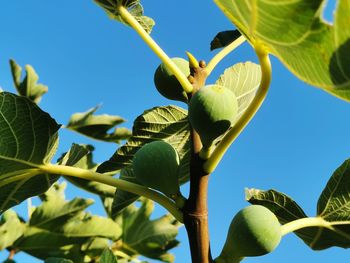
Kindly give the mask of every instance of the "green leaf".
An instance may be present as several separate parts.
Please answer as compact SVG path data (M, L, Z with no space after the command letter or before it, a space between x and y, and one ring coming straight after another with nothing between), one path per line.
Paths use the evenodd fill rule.
M271 210L277 217L281 224L285 224L295 220L308 217L303 210L292 198L285 194L272 189L265 191L251 188L253 189L246 189L246 199L249 203L253 204L262 205ZM309 240L312 240L315 232L313 228L303 228L295 232L298 236L304 240L308 244Z
M89 199L75 198L69 202L65 200L64 191L66 187L66 182L61 184L54 184L46 193L41 196L42 201L41 205L37 207L33 212L29 221L29 225L32 227L36 227L48 230L55 231L60 228L67 222L81 213L89 206L93 204L93 200Z
M153 19L149 17L145 16L143 16L144 11L142 5L141 5L139 0L94 0L99 6L103 8L111 19L115 20L124 24L128 25L128 23L119 15L118 6L124 6L130 13L139 22L146 32L150 34L155 23Z
M38 84L37 81L38 83L39 78L34 69L32 66L28 65L25 66L26 75L23 80L24 81L21 81L22 69L15 61L11 59L10 61L10 65L13 79L14 83L15 86L19 95L25 96L37 104L40 102L42 96L48 91L48 87L42 84Z
M210 51L217 49L222 48L228 45L241 36L241 33L237 30L229 30L227 31L223 31L218 33L211 42Z
M321 18L325 0L305 1L288 1L280 0L272 1L214 0L217 5L248 39L252 43L261 43L266 46L269 52L277 57L286 65L288 69L301 79L310 84L319 87L336 96L349 101L350 97L350 31L349 27L350 5L349 0L338 0L338 5L335 14L334 25L330 25Z
M57 132L60 126L47 113L43 111L34 103L27 98L1 91L0 96L0 213L30 197L38 195L46 191L59 177L55 175L43 174L36 167L39 165L47 163L51 160L56 150L58 142L58 136Z
M87 111L82 113L76 113L72 115L66 128L82 134L88 137L98 140L109 142L113 142L117 143L130 137L132 132L125 128L116 128L114 127L126 121L118 116L114 116L105 114L101 115L93 115L99 107L99 105ZM112 129L115 129L111 132L108 132Z
M74 263L74 262L68 259L62 258L51 257L46 259L45 259L44 263Z
M88 170L95 171L98 165L93 161L93 155L94 147L90 145L83 145L73 144L70 150L62 156L59 160L59 164L76 167ZM105 197L114 197L115 187L110 186L108 185L93 181L81 179L75 177L65 176L65 179L76 186L89 192Z
M284 224L291 221L307 217L307 216L300 206L290 197L282 193L275 190L269 190L265 191L257 189L251 188L253 189L246 189L246 199L249 203L254 204L262 205L271 210L278 218L281 224Z
M164 107L156 107L146 111L134 121L133 134L126 144L119 148L109 160L103 163L98 167L97 171L103 173L116 171L131 166L133 156L143 145L156 140L162 140L172 145L178 152L180 159L180 164L179 181L181 185L189 180L190 146L190 132L187 117L187 111L177 106L168 106ZM114 203L114 214L120 211L127 205L136 200L136 195L122 191L117 189L115 202L119 200L118 204ZM121 178L132 182L136 182L133 174L131 170L125 171L121 174Z
M81 246L81 250L87 255L92 258L95 258L100 257L100 256L107 247L109 247L110 243L110 240L106 238L102 238L98 237L96 238L92 238L90 239L85 243Z
M261 73L260 66L254 63L250 62L236 64L226 69L216 82L217 85L220 85L230 89L236 96L238 100L238 116L237 121L245 111L253 99L258 88L260 84L261 78Z
M105 249L102 254L100 258L100 263L116 263L118 262L116 257L114 256L113 252L109 249Z
M8 209L2 216L0 220L0 250L3 250L8 247L12 246L15 241L20 237L22 236L25 230L25 224L21 222L18 216L14 210Z
M2 262L3 263L17 263L13 260L11 259L7 259Z
M173 255L169 254L168 250L176 246L179 242L174 238L177 236L178 230L175 220L169 214L154 220L149 220L153 210L153 202L146 199L142 199L142 206L138 209L134 206L130 206L126 208L116 221L120 224L123 224L124 233L122 237L124 252L131 256L139 254L147 257L161 260L165 262L173 262L174 258Z

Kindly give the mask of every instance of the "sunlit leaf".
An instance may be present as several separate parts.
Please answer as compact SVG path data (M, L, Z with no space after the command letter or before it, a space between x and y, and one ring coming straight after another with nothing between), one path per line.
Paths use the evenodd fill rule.
M254 63L250 62L243 63L239 63L227 68L224 72L216 82L217 85L220 85L230 89L236 96L238 100L238 117L242 115L249 105L253 99L258 88L261 80L261 73L260 66Z
M101 164L96 171L101 172L108 172L117 171L121 169L129 167L131 165L133 156L143 145L156 140L162 140L172 145L178 152L180 159L179 183L184 183L188 181L189 177L190 147L190 132L187 117L187 111L179 107L173 106L167 106L165 107L156 107L146 111L134 121L133 134L126 144L119 148L109 160ZM126 206L137 199L136 195L122 191L117 189L115 202L114 203L114 213L118 212ZM121 175L123 179L133 182L135 182L135 178L131 169L128 171L124 170L124 174Z
M9 208L18 204L29 197L38 195L46 191L59 177L55 175L43 174L36 167L39 165L47 163L51 160L56 150L58 142L58 133L59 125L45 112L38 108L36 104L24 97L1 91L0 96L0 213Z
M23 235L25 228L25 224L20 220L15 211L8 209L2 216L0 220L0 250L2 250L13 245L13 244L17 239Z
M125 122L125 120L118 116L114 116L105 114L99 115L94 115L94 114L98 108L98 106L82 113L76 113L72 115L66 128L77 132L94 139L103 141L120 143L120 140L125 140L131 136L131 132L126 128L116 128L115 126Z
M176 246L178 242L175 238L178 232L178 228L174 219L170 215L166 215L157 219L149 220L153 210L153 202L146 199L142 199L142 204L140 208L136 208L135 206L128 206L117 219L118 224L123 224L124 233L121 239L125 246L131 248L131 250L123 251L132 257L134 251L134 255L140 254L147 257L161 260L165 262L174 262L174 256L170 254L167 251Z
M32 66L28 65L25 66L26 75L23 80L24 81L21 81L22 69L15 61L11 59L10 62L11 70L13 78L14 84L19 94L20 95L28 97L29 99L38 104L40 101L42 96L48 91L48 87L42 84L38 84L39 77Z
M127 24L128 24L120 15L119 13L118 6L124 6L130 13L139 22L146 32L151 33L152 29L155 24L154 20L152 18L145 16L143 16L144 11L142 5L140 4L140 0L94 0L97 4L105 10L110 18L122 23Z
M350 100L350 31L349 27L350 21L350 2L346 0L338 0L338 4L334 19L334 26L321 19L322 10L324 6L325 0L303 1L287 1L283 0L267 1L263 0L251 1L214 0L217 5L248 39L252 43L258 42L266 46L270 52L281 60L288 68L292 72L301 79L311 84L346 100Z

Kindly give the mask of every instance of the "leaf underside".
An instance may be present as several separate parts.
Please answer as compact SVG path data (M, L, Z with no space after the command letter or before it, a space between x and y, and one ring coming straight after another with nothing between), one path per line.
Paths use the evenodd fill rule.
M119 148L113 156L107 161L103 163L98 167L97 171L102 173L116 171L124 169L121 173L121 179L127 180L132 182L136 182L131 167L133 155L144 145L150 142L158 140L162 140L172 145L178 152L180 159L180 164L179 181L181 185L189 180L190 146L190 132L187 117L187 111L177 106L166 106L164 107L156 107L146 111L134 121L133 134L126 144ZM119 212L128 205L137 199L136 195L123 191L117 189L113 212L115 214Z
M35 167L38 165L48 163L52 158L56 150L58 142L58 136L57 132L60 126L48 114L44 112L33 102L27 98L6 92L1 92L0 95L0 213L9 208L18 204L29 197L38 195L46 191L59 177L55 175L43 174Z
M334 19L334 25L325 22L321 17L325 2L324 0L305 1L263 0L251 1L239 0L235 1L229 0L214 0L217 5L247 38L253 44L259 42L266 46L269 52L279 58L291 72L306 82L345 100L350 100L350 26L350 2L346 0L338 0L338 5Z

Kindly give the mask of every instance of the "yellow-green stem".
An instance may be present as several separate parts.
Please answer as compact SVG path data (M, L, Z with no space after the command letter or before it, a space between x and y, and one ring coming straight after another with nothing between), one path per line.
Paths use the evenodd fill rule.
M144 29L139 23L129 12L124 6L120 5L118 7L118 12L121 17L134 29L143 40L151 49L172 72L180 83L186 93L191 93L193 89L192 84L188 81L187 77L182 72L176 65L161 48Z
M282 236L300 229L302 228L311 227L322 227L330 229L331 227L331 223L324 220L323 218L319 217L306 217L308 218L303 218L292 221L281 226L281 230Z
M212 173L215 169L225 153L229 147L231 145L241 132L254 116L262 104L267 94L268 89L271 81L271 66L269 56L263 45L258 44L254 47L259 60L261 68L262 76L259 88L253 100L247 109L230 131L226 134L222 140L214 150L210 157L204 164L203 169L208 173Z
M74 167L59 165L45 164L37 167L42 171L52 174L56 174L75 177L93 181L98 182L105 184L139 195L143 196L152 200L158 203L168 210L178 221L183 222L183 214L178 208L175 203L165 196L153 190L143 186L123 180L114 178L110 176L92 171Z
M241 36L225 47L213 57L206 67L205 71L206 70L208 77L212 71L221 60L231 52L243 43L244 43L246 39L245 38L244 36Z

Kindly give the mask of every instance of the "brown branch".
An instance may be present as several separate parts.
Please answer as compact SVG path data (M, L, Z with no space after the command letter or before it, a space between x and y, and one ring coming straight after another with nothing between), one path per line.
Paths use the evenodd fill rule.
M201 141L198 133L194 130L191 131L192 147L190 173L190 192L189 197L183 209L184 215L184 222L188 235L191 253L192 263L213 263L213 261L210 250L210 244L208 224L207 194L209 174L206 174L203 170L203 160L199 157L199 153L202 147ZM205 70L205 64L202 60L200 63L200 68L191 69L192 77L190 80L194 87L194 93L200 89L201 87L205 85L205 80L207 76Z

